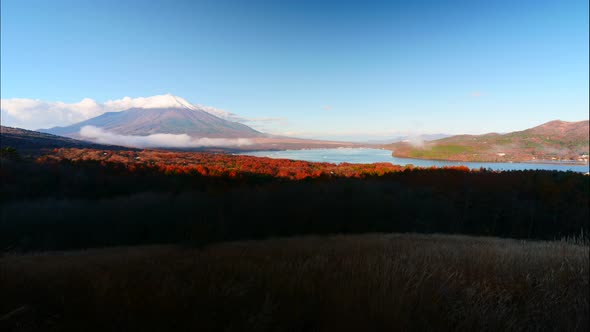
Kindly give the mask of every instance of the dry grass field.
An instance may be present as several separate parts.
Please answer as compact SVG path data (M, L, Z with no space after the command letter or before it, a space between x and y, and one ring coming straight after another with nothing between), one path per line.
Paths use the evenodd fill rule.
M370 234L362 235L292 238L222 243L203 248L168 246L123 247L82 251L6 254L0 258L0 331L246 331L406 331L410 330L509 331L587 331L589 324L589 249L587 244L577 244L572 241L539 242L462 236L402 234Z

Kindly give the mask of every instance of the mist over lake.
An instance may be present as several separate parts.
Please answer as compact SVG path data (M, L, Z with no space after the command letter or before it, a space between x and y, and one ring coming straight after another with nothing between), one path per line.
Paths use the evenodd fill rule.
M247 155L261 157L267 157L277 159L285 159L300 160L316 162L343 163L367 163L388 162L399 165L406 165L411 164L418 167L429 167L434 166L439 167L464 165L473 169L485 168L495 170L509 171L512 170L552 170L582 172L584 173L589 171L589 165L569 165L556 163L552 164L530 163L504 163L482 162L466 162L414 159L408 158L397 158L393 156L391 150L364 148L339 148L335 149L312 149L292 150L270 151L256 151L240 153L237 155Z

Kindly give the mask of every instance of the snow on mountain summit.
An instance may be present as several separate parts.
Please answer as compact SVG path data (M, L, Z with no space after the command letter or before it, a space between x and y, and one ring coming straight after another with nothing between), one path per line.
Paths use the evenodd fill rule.
M149 97L141 97L135 98L127 97L117 100L104 102L108 109L124 110L134 108L154 109L155 108L185 108L195 110L196 107L184 99L180 97L169 94L162 95L158 95Z
M241 122L242 118L233 113L212 107L198 104L192 104L183 98L167 93L169 94L159 95L148 97L141 97L135 98L127 97L117 100L104 102L105 107L112 111L121 111L133 108L152 109L175 108L184 108L192 110L198 110L206 112L220 118L231 121Z

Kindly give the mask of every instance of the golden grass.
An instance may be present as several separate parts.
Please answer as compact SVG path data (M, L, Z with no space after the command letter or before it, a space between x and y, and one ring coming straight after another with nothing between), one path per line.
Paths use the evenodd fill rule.
M173 246L129 247L5 256L0 258L0 318L0 330L27 331L67 330L72 331L281 331L472 330L546 330L585 331L589 326L589 246L563 242L529 242L505 239L457 236L404 234L372 234L352 236L309 237L225 243L202 249Z

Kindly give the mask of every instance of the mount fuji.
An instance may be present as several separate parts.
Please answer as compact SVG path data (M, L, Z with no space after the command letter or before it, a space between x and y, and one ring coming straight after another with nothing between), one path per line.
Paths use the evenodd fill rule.
M41 130L43 132L66 137L81 138L81 130L88 125L116 135L135 136L145 136L157 134L187 135L194 138L250 138L265 137L268 136L241 123L231 121L221 118L221 111L198 105L194 105L182 98L168 94L153 97L130 99L125 98L119 101L118 107L129 107L122 111L104 113L98 116L72 125Z

